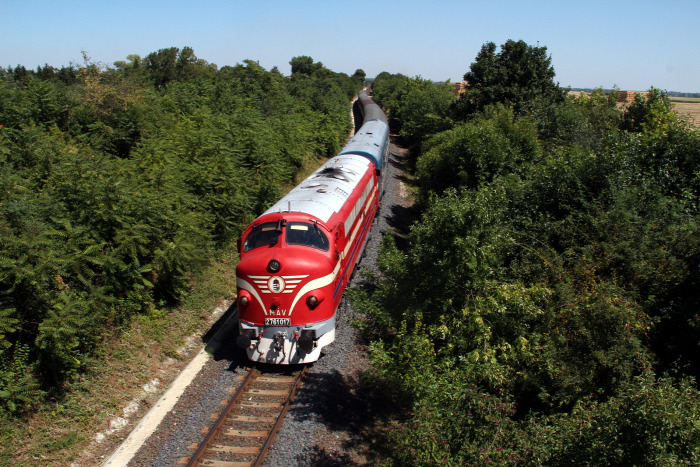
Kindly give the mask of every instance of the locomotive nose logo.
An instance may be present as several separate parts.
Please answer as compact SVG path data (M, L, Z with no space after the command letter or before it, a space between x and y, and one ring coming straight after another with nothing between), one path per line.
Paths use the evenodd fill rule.
M270 290L274 293L279 293L283 291L284 291L286 285L284 281L281 277L271 277L269 281L268 282L268 286Z

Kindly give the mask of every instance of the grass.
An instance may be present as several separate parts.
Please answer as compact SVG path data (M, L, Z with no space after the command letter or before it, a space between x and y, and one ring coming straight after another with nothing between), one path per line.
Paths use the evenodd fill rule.
M143 396L143 387L157 375L164 380L159 387L164 388L179 372L189 358L182 356L181 349L188 336L202 336L213 324L211 311L225 300L231 300L235 294L235 268L237 260L234 245L224 252L198 277L191 280L192 292L176 309L160 310L133 320L128 329L117 331L105 339L101 354L87 363L87 371L65 388L65 395L59 399L49 401L28 418L21 420L7 418L0 420L0 466L68 465L77 461L79 465L94 465L119 439L109 439L101 444L94 443L95 435L107 429L111 418L122 415L122 410L130 401Z

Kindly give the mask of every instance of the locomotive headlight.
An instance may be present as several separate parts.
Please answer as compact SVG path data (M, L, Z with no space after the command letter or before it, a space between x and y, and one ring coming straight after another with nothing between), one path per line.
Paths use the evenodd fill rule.
M306 301L307 306L312 310L316 308L320 304L324 301L325 295L324 290L315 290L312 295L307 296Z
M275 259L272 259L268 264L267 268L269 272L275 273L279 271L281 267L281 265L279 261Z
M240 305L245 307L246 306L250 303L250 298L247 292L243 291L241 291L239 295L239 303Z

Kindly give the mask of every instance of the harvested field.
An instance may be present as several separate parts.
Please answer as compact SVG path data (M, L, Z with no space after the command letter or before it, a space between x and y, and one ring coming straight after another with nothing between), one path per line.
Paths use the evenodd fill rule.
M700 98L686 97L670 97L673 107L673 108L677 114L683 118L686 118L691 124L697 128L700 128ZM583 91L569 91L568 96L578 97ZM624 105L628 104L627 102L623 102L618 105Z
M674 110L682 117L687 117L692 124L697 128L700 128L700 98L670 98L674 105Z

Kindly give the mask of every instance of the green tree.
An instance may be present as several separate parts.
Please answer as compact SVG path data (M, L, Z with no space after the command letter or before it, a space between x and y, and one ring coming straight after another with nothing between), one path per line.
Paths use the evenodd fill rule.
M312 57L308 56L296 56L298 57L293 57L290 61L292 75L297 74L311 75L316 72L323 68L323 64L320 62L314 62Z
M423 153L418 158L416 175L421 188L422 199L426 202L430 193L441 194L446 188L477 188L479 184L491 182L497 176L520 171L524 164L536 160L541 154L541 144L538 139L536 126L527 117L516 118L511 108L492 108L489 116L480 117L471 122L457 125L454 129L439 133L425 144Z
M463 120L482 110L489 105L499 103L513 106L517 113L524 113L538 105L545 106L564 101L564 91L553 81L555 73L551 63L551 57L547 55L547 47L531 46L521 40L517 41L508 40L497 53L495 43L489 42L483 45L469 71L464 76L468 88L461 95L455 107L456 118Z
M546 145L552 146L577 146L594 150L602 150L610 138L616 133L621 121L621 113L617 103L617 91L605 94L602 88L597 88L589 95L583 92L577 97L569 96L566 101L546 107L541 107L536 110L532 117L539 123L540 135Z
M665 132L678 121L677 116L672 110L672 104L666 93L656 88L652 87L649 91L646 96L641 93L637 94L634 101L625 111L621 125L623 129L633 132Z
M394 117L395 111L398 107L400 103L400 95L403 88L407 85L409 78L401 74L391 74L387 72L381 72L375 79L372 85L372 89L374 93L373 98L378 105L380 105L387 115L392 129L397 132L401 132L401 121Z
M158 88L162 88L177 77L177 62L179 50L176 46L164 49L160 49L156 52L149 53L144 60L145 67L149 71L154 83Z
M372 288L353 294L368 318L361 323L373 339L372 358L377 374L410 404L410 413L389 432L391 457L398 463L470 465L485 464L563 465L574 459L577 464L693 464L698 462L698 435L697 347L700 340L698 265L700 253L698 132L664 118L667 108L639 104L632 119L638 131L619 131L620 117L614 97L595 92L593 96L557 102L550 111L539 106L516 114L512 106L490 105L469 120L428 139L417 161L417 179L422 193L421 218L412 226L405 249L399 250L387 236L379 257L380 273Z
M357 69L352 76L364 84L366 76L366 75L365 71L361 69Z
M455 100L451 85L447 83L435 83L419 77L409 78L400 74L393 75L383 71L377 76L372 85L375 100L385 111L388 115L390 126L404 138L406 144L413 150L417 150L422 143L433 135L451 128L453 124L451 108Z
M221 70L196 56L191 48L170 48L155 51L142 60L133 54L112 69L93 62L85 55L85 63L78 67L40 67L35 71L18 67L0 71L0 307L0 416L21 415L41 401L44 392L55 396L90 365L106 333L117 333L139 314L164 314L188 293L202 267L221 251L229 251L243 227L280 197L282 186L292 186L301 168L336 152L350 131L349 101L360 85L359 80L312 63L312 73L285 77L277 71L267 71L251 60Z
M454 102L454 97L450 84L437 84L419 77L407 81L397 97L398 103L392 113L392 120L400 122L400 132L406 143L410 148L417 149L420 144L431 136L451 128L453 124L450 113L450 107Z

